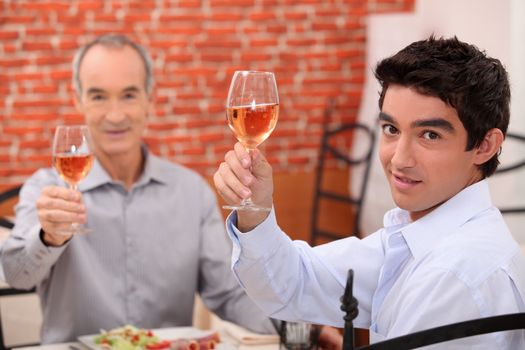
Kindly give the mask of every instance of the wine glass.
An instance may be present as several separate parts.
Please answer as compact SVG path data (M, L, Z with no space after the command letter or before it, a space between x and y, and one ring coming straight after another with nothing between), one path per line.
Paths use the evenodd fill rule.
M274 129L277 123L279 107L279 101L277 87L275 77L272 72L254 71L236 71L233 76L230 86L226 104L227 116L228 124L238 140L250 153L270 135ZM269 211L272 209L254 204L250 198L244 200L238 205L226 205L222 208L229 209L259 211Z
M91 139L88 127L84 125L77 125L73 126L58 126L55 132L53 144L53 165L62 179L74 190L78 190L78 183L86 177L92 166L94 158L91 145ZM66 234L73 233L78 234L91 232L86 227L77 223L72 223L70 230L62 233Z

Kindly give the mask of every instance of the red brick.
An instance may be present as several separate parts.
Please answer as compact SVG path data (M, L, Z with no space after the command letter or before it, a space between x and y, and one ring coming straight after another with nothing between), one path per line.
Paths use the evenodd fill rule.
M141 0L139 1L130 1L128 5L130 9L140 10L155 9L156 7L156 1L154 0Z
M172 136L166 137L162 139L162 142L169 144L174 143L181 143L188 142L193 140L193 137L189 135L176 135Z
M48 28L27 28L25 32L27 36L40 36L45 35L45 36L57 34L56 29Z
M186 21L199 22L203 20L204 18L204 14L200 13L193 13L189 14L188 12L188 14L166 15L160 15L159 18L159 22L175 22Z
M45 75L44 73L19 73L13 75L13 78L18 81L31 80L44 80L42 79L46 76Z
M39 65L51 65L68 63L72 62L70 57L60 56L42 56L36 58L36 64Z
M175 106L172 108L172 112L178 114L200 114L201 112L200 108L199 107L187 106Z
M237 27L233 26L228 26L230 27L216 27L208 28L205 32L210 36L218 36L234 34L237 32Z
M284 14L284 18L287 20L304 20L308 18L308 14L304 12L285 12Z
M19 37L19 33L14 31L0 31L0 40L4 41L5 40L13 40L18 38Z
M5 126L3 129L3 133L10 135L23 135L31 133L43 133L43 127L28 127L30 126L22 127L11 127Z
M289 39L288 38L287 43L289 46L312 46L316 44L316 40L314 39Z
M270 25L268 26L266 31L269 33L277 34L286 33L287 31L287 27L284 25L276 24L278 25Z
M276 46L279 44L278 43L277 39L251 39L250 42L250 46L253 47L263 47Z
M25 121L40 121L44 122L56 120L58 119L58 115L51 113L47 114L13 114L10 118L14 120Z
M149 46L151 48L167 50L171 48L176 47L183 48L187 46L187 42L183 40L168 40L164 41L156 40L157 41L152 41Z
M53 94L58 92L58 87L54 85L49 85L51 86L37 86L32 89L34 93Z
M58 45L58 48L61 50L74 50L78 48L79 46L79 44L77 42L73 41L60 41Z
M183 26L177 25L179 26L168 27L164 27L156 29L152 29L152 35L154 35L158 33L168 35L193 35L198 34L202 32L202 29L198 26Z
M38 149L49 148L51 145L50 140L29 140L25 141L21 141L20 144L20 148L23 149L27 148Z
M33 51L52 50L52 46L50 42L26 42L22 43L22 49L26 51Z
M179 129L181 126L181 124L176 122L172 122L168 123L149 123L148 125L148 129L152 131L170 131Z
M208 54L205 53L201 54L201 60L204 62L231 62L232 60L232 54L230 53L222 53Z
M178 4L177 5L178 8L200 8L201 6L201 1L199 0L179 0Z
M205 148L203 147L196 147L192 148L184 149L182 151L182 155L189 155L193 156L198 155L205 155Z
M94 18L94 22L96 23L105 22L118 23L118 20L115 14L111 13L112 14L104 13L95 13Z
M12 15L5 18L4 24L31 24L34 22L35 18L34 16L22 15Z
M312 29L315 31L324 31L326 30L330 31L334 31L338 29L338 28L337 24L332 22L330 23L317 22L312 24Z
M240 59L244 62L262 61L266 61L271 60L272 56L271 54L263 53L253 53L247 52L249 53L242 53Z
M52 162L52 155L28 155L26 158L26 160L32 162L40 164L42 166L51 166Z
M209 20L214 21L220 21L237 22L243 19L243 15L239 13L235 13L227 12L223 13L215 12L209 16Z
M198 136L198 140L201 142L208 142L219 141L224 139L224 133L200 133Z
M362 56L363 58L365 55L364 51L356 49L351 49L347 50L339 50L336 52L336 56L339 58L349 58Z
M58 70L56 71L51 71L50 75L52 80L67 80L71 79L72 75L72 74L71 70Z
M210 0L210 7L221 7L223 6L232 7L232 1L230 0ZM250 7L254 5L254 0L239 0L235 1L235 6L241 6Z
M18 108L39 107L45 107L49 108L54 107L60 107L69 104L65 102L65 101L53 99L43 99L41 100L25 100L21 101L19 100L15 100L13 104L13 107Z
M129 14L129 13L125 15L124 20L127 22L149 22L151 19L151 15L148 13L137 13Z
M60 11L64 11L69 10L70 6L69 2L59 1L47 1L43 2L34 1L30 2L24 3L20 5L21 9L29 11L49 12Z
M274 12L254 12L250 14L249 14L248 18L252 21L256 21L255 22L259 21L263 21L272 20L276 19L276 16Z
M15 59L3 58L1 59L0 60L0 67L10 68L15 67L22 67L27 65L31 62L30 61L29 59Z
M77 4L78 12L82 12L90 10L102 10L104 5L104 1L89 1L83 0Z

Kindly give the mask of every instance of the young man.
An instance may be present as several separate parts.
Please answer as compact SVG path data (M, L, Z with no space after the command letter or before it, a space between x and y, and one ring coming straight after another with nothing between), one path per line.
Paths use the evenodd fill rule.
M29 289L36 286L43 308L42 344L71 341L80 336L128 324L149 328L191 325L195 293L199 293L205 304L221 317L260 332L272 332L273 328L269 320L245 294L232 277L229 264L230 249L214 194L205 181L195 173L181 166L162 160L149 152L141 140L148 116L152 109L153 84L152 65L148 55L144 49L124 36L110 35L98 38L79 50L73 63L73 81L77 108L84 116L92 135L96 160L92 170L79 185L79 192L70 190L51 168L39 170L24 185L16 211L16 224L10 237L2 247L1 258L7 281L12 287ZM72 222L85 223L93 232L81 236L63 235Z
M377 65L376 75L381 84L379 124L381 129L380 158L397 207L384 216L384 228L361 240L351 237L313 248L302 242L293 242L278 228L274 213L235 212L228 218L227 227L233 242L233 271L248 293L270 316L290 320L302 320L339 326L343 324L339 298L343 293L348 269L354 269L354 294L359 302L359 314L355 322L359 327L370 328L372 342L446 324L495 315L525 311L525 260L498 210L491 202L486 178L493 174L498 164L498 154L508 126L510 91L506 72L498 60L488 57L473 46L453 39L436 39L432 37L412 44ZM272 206L272 170L260 152L255 152L252 159L237 143L234 150L229 152L214 177L216 187L227 202L236 203L249 195L257 204ZM462 339L435 346L444 349L520 349L525 348L524 331L512 331Z

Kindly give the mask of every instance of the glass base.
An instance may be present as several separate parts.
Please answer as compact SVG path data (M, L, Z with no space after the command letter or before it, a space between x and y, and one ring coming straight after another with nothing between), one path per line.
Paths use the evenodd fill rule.
M86 227L84 225L72 224L70 228L70 229L59 231L56 233L63 235L68 236L72 234L75 235L82 235L89 234L93 232L93 230Z
M238 205L223 205L222 207L223 209L232 210L239 210L250 211L263 212L261 211L267 212L271 211L271 208L259 206L252 203L242 204L242 203Z

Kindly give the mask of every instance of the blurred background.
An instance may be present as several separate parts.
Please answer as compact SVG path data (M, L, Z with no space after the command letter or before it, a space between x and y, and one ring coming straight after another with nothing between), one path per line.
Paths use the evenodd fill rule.
M51 165L51 141L56 125L82 123L83 119L73 108L70 63L76 48L103 33L125 33L143 44L153 56L156 82L156 112L150 116L144 140L155 153L196 170L209 180L227 150L231 148L235 140L226 123L224 103L232 73L239 69L269 70L276 73L281 103L279 121L274 132L262 146L275 171L275 204L281 226L294 238L309 239L321 141L327 123L334 126L358 121L375 129L374 121L377 114L377 87L371 73L377 60L394 53L412 41L427 37L431 33L448 36L457 35L461 40L471 42L503 61L511 76L513 97L511 130L525 134L525 95L524 2L519 0L236 0L130 0L126 1L100 0L1 0L0 9L0 191L19 185L38 168ZM391 206L389 192L382 178L377 159L373 158L368 180L360 231L368 233L378 228L385 210ZM329 161L323 184L346 196L360 187L364 177L362 170L350 171L346 163ZM521 171L490 182L498 204L525 204L525 172ZM318 207L323 225L338 227L342 236L352 224L354 209L340 208L326 204ZM350 133L338 146L349 154L362 152L360 135ZM513 214L509 219L517 237L524 243L523 220ZM504 160L524 155L523 147L513 145L504 149ZM332 98L336 105L328 121L324 117L325 109Z

